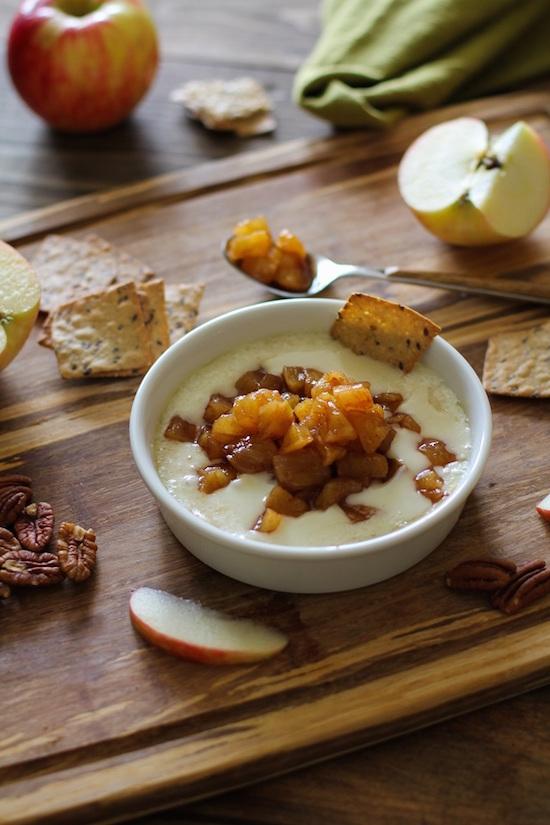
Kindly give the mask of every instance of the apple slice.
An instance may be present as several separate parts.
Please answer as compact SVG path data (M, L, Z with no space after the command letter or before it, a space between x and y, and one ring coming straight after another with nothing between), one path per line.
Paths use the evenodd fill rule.
M236 619L223 613L206 608L196 602L180 598L164 591L143 587L135 591L130 598L130 618L135 629L150 642L181 658L212 664L233 664L259 661L279 653L288 644L288 638L279 631L246 619Z
M403 199L422 224L437 237L449 243L468 246L493 244L524 236L533 230L544 217L550 204L550 156L541 138L527 123L519 121L492 141L486 125L476 118L463 117L434 126L419 137L409 148L401 160L398 175L399 188Z
M0 240L0 370L7 366L20 350L28 337L38 313L40 298L40 289L38 279L30 265L16 250Z
M536 506L536 510L543 519L550 521L550 493L542 499Z

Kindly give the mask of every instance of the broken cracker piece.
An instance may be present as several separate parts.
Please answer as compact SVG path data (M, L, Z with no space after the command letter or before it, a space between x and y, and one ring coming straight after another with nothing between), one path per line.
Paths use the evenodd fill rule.
M200 283L195 285L183 284L167 284L165 289L166 301L166 309L170 333L170 339L172 343L180 338L195 327L200 304L204 291L204 284Z
M148 333L152 358L153 362L170 346L170 336L165 301L165 285L161 278L137 285L137 291L143 312L145 325Z
M135 283L128 282L65 304L59 307L52 316L51 329L51 339L62 377L68 379L90 377L124 377L143 374L152 362L149 337Z
M190 81L180 88L174 90L171 95L172 100L183 104L189 116L202 122L206 128L219 131L233 131L243 137L266 133L273 130L276 125L272 112L272 105L262 85L252 78L244 77L228 81L220 80Z
M80 240L62 235L48 235L42 242L33 260L33 265L38 275L42 291L40 308L42 312L51 312L56 306L106 288L115 283L123 283L131 280L145 281L155 276L150 267L122 251L114 248L111 244L93 233Z
M529 329L498 334L489 340L484 363L482 383L487 392L499 395L546 398L550 396L550 321Z
M406 373L412 369L417 361L428 348L436 335L441 331L440 327L429 319L410 308L378 297L355 292L350 296L338 315L331 329L331 335L357 354L364 354L397 367Z

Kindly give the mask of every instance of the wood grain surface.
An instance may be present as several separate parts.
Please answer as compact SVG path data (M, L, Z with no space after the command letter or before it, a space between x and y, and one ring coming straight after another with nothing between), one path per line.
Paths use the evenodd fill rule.
M548 558L548 531L532 509L550 483L540 446L545 436L547 402L494 399L495 435L490 465L450 538L422 564L393 580L352 593L323 596L290 596L246 587L208 569L188 555L170 535L132 465L127 438L127 420L136 380L62 383L51 354L30 342L16 362L0 375L0 470L17 468L32 475L38 496L53 503L59 519L73 518L96 528L100 547L99 575L86 585L19 594L2 606L4 702L0 810L6 822L97 822L121 819L246 783L368 743L372 743L546 683L550 678L550 602L544 600L511 619L486 609L478 598L458 596L442 587L442 571L473 551ZM465 270L478 277L548 262L550 218L527 241L482 251L449 249L427 236L401 204L395 185L395 166L406 144L428 124L465 111L481 114L497 129L522 115L550 138L547 91L498 98L411 119L389 135L347 136L311 145L306 142L273 152L261 157L234 160L230 176L224 163L216 184L216 166L150 184L132 207L127 193L111 195L93 211L94 197L37 214L0 226L30 256L41 233L59 226L77 235L91 228L145 260L166 280L207 281L203 320L230 308L267 298L261 287L240 279L220 260L219 247L236 218L264 211L275 226L290 225L312 247L337 259L442 271ZM180 662L144 644L132 633L126 614L130 589L143 584L162 587L238 614L267 620L291 634L289 650L268 663L219 671ZM544 308L476 298L413 286L387 285L383 292L429 312L479 371L488 334L526 326L549 314ZM341 281L331 294L344 297L355 285Z

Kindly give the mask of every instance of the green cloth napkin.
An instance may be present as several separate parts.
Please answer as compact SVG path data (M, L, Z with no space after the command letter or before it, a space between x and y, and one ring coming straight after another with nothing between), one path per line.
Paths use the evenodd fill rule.
M295 78L294 95L296 102L311 112L339 126L389 126L408 113L432 108L451 100L467 99L510 89L550 73L550 0L325 0L323 10L323 30L315 48Z

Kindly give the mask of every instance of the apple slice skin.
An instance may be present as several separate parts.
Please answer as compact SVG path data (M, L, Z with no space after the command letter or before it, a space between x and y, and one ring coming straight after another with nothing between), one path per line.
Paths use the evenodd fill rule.
M546 521L550 521L550 494L549 494L541 500L536 506L536 509L539 515Z
M411 210L420 223L432 234L449 245L473 247L493 245L511 241L511 238L500 234L493 228L480 211L470 202L465 200L456 203L437 213L423 213L415 210Z
M177 657L190 661L213 665L222 665L243 664L257 662L271 657L279 653L288 643L288 638L278 631L258 625L263 630L269 630L272 634L272 645L266 646L263 650L223 649L210 645L198 645L168 635L153 627L139 615L136 605L137 599L136 594L143 593L151 588L140 588L132 594L129 607L130 619L133 627L141 636L154 645ZM176 600L176 597L162 591L153 591ZM205 613L216 613L220 618L224 615L216 611L206 610ZM227 616L228 623L234 621L231 617ZM200 609L200 605L195 603L195 607ZM256 622L250 621L251 626Z

